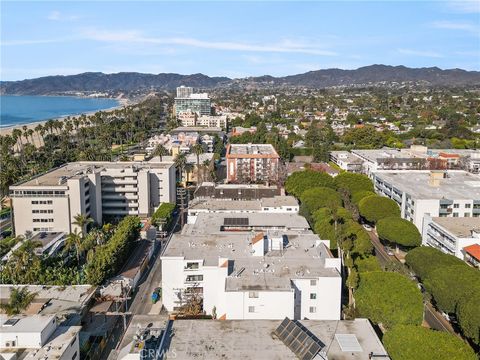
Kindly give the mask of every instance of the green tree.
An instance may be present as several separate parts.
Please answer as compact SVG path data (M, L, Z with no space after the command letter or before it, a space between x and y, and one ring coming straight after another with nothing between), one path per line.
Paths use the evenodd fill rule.
M480 294L480 271L464 264L436 268L424 281L425 288L432 295L437 306L446 313L455 313L460 302L464 302L470 298L475 294ZM480 297L476 299L480 301Z
M324 207L329 208L339 207L343 204L340 196L334 189L325 187L315 187L306 190L301 194L300 199L310 214L319 209Z
M154 157L158 156L160 161L161 163L164 155L165 156L169 154L169 152L162 144L158 144L155 148L152 154L153 158Z
M402 324L409 325L421 325L423 318L423 302L422 295L414 283L400 274L388 272L371 272L369 273L363 273L360 278L360 283L355 295L356 302L356 306L361 316L366 317L375 323L382 324L387 328Z
M285 186L285 190L290 194L298 198L301 196L304 191L313 187L325 187L334 188L333 178L327 174L322 172L318 172L310 170L303 170L305 171L296 172L289 176L286 181Z
M396 202L388 198L376 195L378 196L370 196L365 198L360 201L358 206L359 208L360 215L366 219L367 221L375 223L379 220L388 217L400 217L400 209Z
M204 149L202 145L198 143L199 144L195 144L192 148L193 153L196 155L196 166L197 178L196 182L197 188L198 188L200 180L200 155L204 153Z
M11 289L8 303L0 304L0 308L6 312L10 316L16 315L27 309L28 307L35 298L37 294L29 292L28 287L17 288L19 287L15 287Z
M374 191L362 190L364 191L359 191L355 192L351 195L351 199L354 204L358 206L359 202L364 198L371 196L376 196L376 193L372 192Z
M421 235L416 226L410 221L396 217L387 217L379 220L376 225L376 229L379 237L391 243L405 247L416 247L421 245Z
M75 252L77 261L77 265L79 268L81 264L80 262L80 258L83 251L83 236L80 234L76 228L74 231L67 236L65 243L65 250L69 250L73 248L75 248Z
M377 271L381 271L382 269L378 260L376 256L372 255L368 255L370 256L359 257L355 258L354 263L355 267L356 267L358 272L361 276L362 273Z
M368 191L373 192L374 190L372 181L366 176L362 174L353 173L347 172L343 172L339 174L334 178L334 184L337 189L347 189L351 195L361 191Z
M406 263L421 280L425 281L436 269L448 267L454 265L466 265L463 261L451 255L446 254L435 248L427 246L421 246L423 247L418 247L409 251L406 256Z
M429 360L433 359L438 360L472 360L476 359L476 355L470 347L459 338L449 333L432 330L418 326L406 325L399 325L386 333L383 340L386 349L393 360Z
M337 238L339 226L344 223L353 216L344 208L338 207L340 208L321 208L314 212L312 216L314 232L319 235L323 239L330 240L330 249L337 249Z
M93 219L89 217L85 214L78 214L74 216L74 220L72 224L79 227L80 229L81 236L84 237L86 233L88 226L93 223Z
M467 299L462 300L459 304L457 312L458 321L463 333L466 337L471 339L474 343L480 346L480 313L479 309L480 297L480 292L478 289L470 294L472 295Z

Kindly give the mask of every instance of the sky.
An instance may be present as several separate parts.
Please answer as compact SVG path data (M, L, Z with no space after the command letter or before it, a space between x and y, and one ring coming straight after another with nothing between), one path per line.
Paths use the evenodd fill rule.
M210 76L227 76L233 78L264 75L283 76L327 68L353 69L372 64L403 65L413 67L463 68L469 70L480 70L480 0L406 1L338 1L334 2L320 1L241 1L191 2L135 1L42 1L0 0L0 80L17 80L57 74L68 75L90 71L112 73L127 71L154 73L170 72L184 74L203 73Z

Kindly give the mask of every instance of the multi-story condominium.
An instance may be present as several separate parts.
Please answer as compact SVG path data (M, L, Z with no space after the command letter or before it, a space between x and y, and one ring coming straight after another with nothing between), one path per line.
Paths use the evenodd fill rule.
M182 126L187 127L192 127L196 126L198 115L196 112L192 111L186 111L178 113L177 114L177 118Z
M462 218L444 217L435 217L425 216L422 236L424 245L428 245L439 249L448 254L453 255L463 260L467 257L465 248L474 244L480 244L480 217L466 217Z
M297 319L340 320L341 302L341 288L340 259L333 257L328 249L329 241L324 241L310 231L306 219L296 214L281 213L269 214L198 213L193 224L187 224L181 233L172 237L162 256L162 302L168 311L180 311L193 302L199 304L207 314L216 316L221 319L282 319L286 317Z
M376 193L386 196L397 202L401 209L401 214L403 218L413 222L421 233L424 225L424 216L437 217L480 217L480 176L459 170L449 171L404 171L392 172L386 171L373 173L373 179Z
M279 156L271 144L231 144L227 146L226 154L227 170L227 182L242 183L273 182L278 181L279 161Z
M49 359L68 360L80 358L79 333L82 326L59 326L59 322L54 315L32 315L28 316L18 315L11 318L1 314L0 319L0 359Z
M213 198L233 201L242 200L256 200L264 198L269 198L281 195L282 193L282 188L272 185L268 186L260 184L216 184L212 182L204 182L195 190L195 198Z
M363 161L356 156L347 151L331 151L330 154L330 160L342 169L351 172L358 173L362 172L363 168Z
M176 92L177 96L175 97L180 98L186 98L191 97L189 96L193 94L193 89L192 87L180 86L181 87L177 87Z
M180 97L177 89L177 96L174 101L174 113L177 117L181 114L185 112L193 112L199 115L211 115L211 100L207 93L195 93L181 89Z
M219 115L215 116L211 115L201 115L203 116L199 116L196 120L196 126L209 127L215 127L219 128L226 129L228 125L228 119L226 115Z
M121 217L127 215L149 216L162 202L175 202L176 198L175 168L173 162L76 162L67 164L29 180L10 187L10 193L13 203L15 233L19 235L31 231L35 233L40 232L64 232L69 233L75 230L74 217L78 214L84 214L90 217L99 224L108 219Z

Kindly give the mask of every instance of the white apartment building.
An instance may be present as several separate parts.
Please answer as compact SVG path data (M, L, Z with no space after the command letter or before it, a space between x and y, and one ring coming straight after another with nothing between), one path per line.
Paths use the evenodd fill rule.
M372 173L375 190L379 195L387 196L397 202L401 209L401 217L413 222L421 233L424 225L424 216L437 217L480 217L480 175L473 174L463 171L410 171L393 172L387 171Z
M71 360L80 358L79 333L81 326L59 326L58 321L54 315L42 315L20 316L8 317L2 314L0 317L0 358L5 359L14 359L39 360L48 359Z
M466 255L464 248L474 244L480 244L480 217L467 217L463 218L441 217L433 217L425 216L422 236L424 245L432 246L446 253L457 257L464 260Z
M226 129L228 124L228 119L226 115L217 115L219 116L211 115L203 115L199 116L197 112L191 111L189 108L189 110L177 113L177 118L180 122L182 127L204 127L219 128Z
M362 172L363 166L363 162L359 158L347 151L331 151L330 154L330 160L342 169L351 172L358 173Z
M78 214L84 214L92 218L96 223L100 224L106 219L120 217L127 215L149 216L162 202L176 202L176 191L175 168L173 162L76 162L64 165L32 179L10 187L10 195L13 201L15 234L19 235L31 231L35 233L42 232L62 232L69 233L74 230L74 217Z
M193 298L200 298L204 312L220 319L282 319L286 317L293 319L340 320L341 300L341 288L340 259L333 258L328 248L329 241L323 241L310 231L305 219L299 215L282 213L270 214L199 213L194 224L187 224L181 234L173 236L168 244L162 257L162 302L168 311L178 311Z

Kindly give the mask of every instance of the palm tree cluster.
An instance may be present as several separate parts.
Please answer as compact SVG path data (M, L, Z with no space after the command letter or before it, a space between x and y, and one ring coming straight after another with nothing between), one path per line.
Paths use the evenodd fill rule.
M35 298L37 294L36 293L32 293L25 287L19 288L15 287L11 289L9 298L9 302L4 304L0 304L0 308L9 316L17 315L27 309L28 307Z
M159 131L159 124L164 114L163 100L159 98L150 98L142 103L107 112L101 111L89 116L67 117L64 121L58 120L49 120L30 129L26 126L14 129L10 135L0 136L0 195L8 194L8 187L14 183L59 166L67 162L87 160L93 161L112 160L118 154L114 149L114 145L127 145L137 143L145 140L155 132Z

